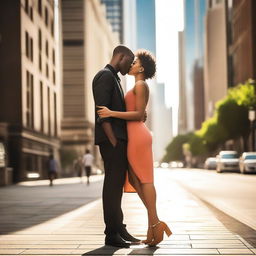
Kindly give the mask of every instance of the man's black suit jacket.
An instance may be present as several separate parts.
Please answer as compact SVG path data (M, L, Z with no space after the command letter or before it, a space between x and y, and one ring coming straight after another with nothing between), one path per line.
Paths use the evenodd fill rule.
M121 119L115 118L106 118L100 119L97 113L96 106L107 106L110 110L119 111L126 111L124 96L120 83L120 79L115 71L112 66L108 64L105 68L99 71L95 76L92 83L93 93L95 105L95 144L98 145L108 140L108 138L105 133L101 125L103 121L104 122L110 122L114 133L117 139L127 140L127 132L126 121Z

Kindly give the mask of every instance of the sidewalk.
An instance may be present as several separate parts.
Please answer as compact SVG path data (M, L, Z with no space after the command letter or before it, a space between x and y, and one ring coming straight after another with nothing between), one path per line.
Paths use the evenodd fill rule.
M44 222L21 230L0 236L0 255L138 255L237 255L256 255L256 249L254 248L239 236L229 231L214 215L203 203L186 191L171 179L162 170L155 173L155 177L158 199L157 199L159 214L160 218L168 223L173 233L171 237L164 240L157 248L149 248L143 245L139 246L134 246L128 249L120 249L112 247L104 246L102 207L100 198L86 205ZM129 232L139 238L144 239L147 227L147 217L145 209L136 194L124 194L123 201L123 206L125 219ZM66 193L72 193L66 188Z

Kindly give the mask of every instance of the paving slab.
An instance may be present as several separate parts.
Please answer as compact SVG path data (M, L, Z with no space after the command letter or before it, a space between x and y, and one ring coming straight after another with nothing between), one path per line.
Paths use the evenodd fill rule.
M83 202L81 192L86 197L86 192L93 199L93 186L99 190L103 186L98 184L100 179L91 184L92 188L88 188L79 182L63 183L56 184L54 190L56 198L52 199L48 197L47 202L45 197L40 198L40 193L46 193L46 186L41 183L37 188L34 182L24 188L36 193L36 199L31 194L31 202L27 195L24 199L24 209L19 209L22 204L22 199L17 195L24 185L8 189L12 199L1 201L0 205L9 205L9 210L15 210L17 218L11 222L12 216L8 216L8 210L0 211L0 215L9 222L0 221L0 233L3 228L8 231L8 224L17 225L15 231L0 234L0 255L45 255L49 256L54 255L132 255L138 256L143 255L191 255L195 256L218 255L232 256L243 255L256 255L256 249L239 235L226 227L205 204L187 191L173 180L168 178L163 171L156 171L155 176L157 195L157 205L160 218L168 223L173 233L172 237L166 238L156 247L152 248L144 245L135 245L128 249L122 249L104 245L104 237L103 232L104 228L101 199L95 197L93 201L87 198ZM123 207L125 222L130 233L141 239L145 238L147 227L147 216L143 205L136 194L129 193L123 195ZM40 217L40 211L45 210L47 206L47 213ZM26 224L22 226L21 219L24 218ZM1 189L4 193L8 195L7 191ZM18 204L15 209L15 204L18 200Z

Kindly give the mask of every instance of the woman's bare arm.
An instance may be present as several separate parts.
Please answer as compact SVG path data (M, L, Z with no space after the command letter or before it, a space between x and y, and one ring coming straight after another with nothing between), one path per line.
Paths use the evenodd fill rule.
M110 110L106 107L102 106L97 106L102 109L97 111L97 112L101 118L110 117L118 118L131 121L143 121L145 114L146 104L147 106L148 94L149 94L147 85L142 81L140 81L136 83L134 90L135 90L136 104L136 110L134 111L120 112L122 111L114 111Z

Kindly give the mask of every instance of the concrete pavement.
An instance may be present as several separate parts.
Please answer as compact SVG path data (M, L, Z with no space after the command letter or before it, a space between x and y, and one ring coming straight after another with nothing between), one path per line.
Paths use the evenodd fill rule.
M173 233L171 237L165 239L157 248L149 248L144 245L134 246L128 249L120 249L103 245L104 240L103 231L104 227L103 222L101 201L99 197L101 193L102 180L96 181L89 186L78 183L57 185L52 188L45 186L15 186L0 189L0 215L2 219L8 220L9 226L12 222L9 216L17 228L9 231L6 224L1 220L0 225L0 255L256 255L256 249L241 237L226 227L216 216L214 212L201 201L187 191L171 178L165 170L156 170L155 179L158 197L157 202L160 218L168 223ZM145 236L147 225L146 211L136 194L124 194L123 201L123 207L125 219L129 232L142 240Z

